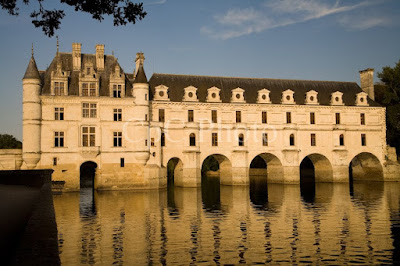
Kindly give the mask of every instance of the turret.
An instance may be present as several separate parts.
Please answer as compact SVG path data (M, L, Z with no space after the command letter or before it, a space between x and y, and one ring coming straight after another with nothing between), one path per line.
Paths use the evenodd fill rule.
M145 72L143 66L143 61L137 65L136 71L135 69L136 74L133 83L132 93L134 97L135 109L135 135L139 141L135 145L135 157L139 163L145 164L149 158L150 153L149 118L149 86ZM138 58L142 58L144 61L144 57L142 53L138 53L136 62L138 63Z
M369 98L372 98L370 99L374 100L374 85L373 81L374 69L370 68L366 69L361 71L359 71L360 75L360 79L361 87L364 92L368 94Z
M40 97L41 79L39 73L33 54L33 47L32 49L32 55L24 76L22 80L23 84L23 159L28 169L32 169L36 167L37 163L40 161L41 153L40 146L41 148L41 110Z

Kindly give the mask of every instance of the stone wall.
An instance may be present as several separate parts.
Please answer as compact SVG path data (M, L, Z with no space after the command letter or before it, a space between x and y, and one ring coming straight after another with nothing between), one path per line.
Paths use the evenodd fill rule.
M22 149L0 149L0 170L19 170L22 164Z

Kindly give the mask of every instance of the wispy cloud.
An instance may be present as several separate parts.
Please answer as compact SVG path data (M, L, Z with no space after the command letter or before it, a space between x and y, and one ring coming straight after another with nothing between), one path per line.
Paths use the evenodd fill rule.
M283 27L312 20L320 19L324 17L339 14L345 14L351 11L372 5L377 4L382 2L382 0L360 0L354 4L343 4L338 0L334 2L330 0L268 0L256 8L252 7L243 9L233 8L228 10L225 14L214 16L214 25L202 27L201 32L212 37L223 40L261 32L274 28ZM368 22L364 21L350 25L351 28L360 30L385 24L385 19L376 17L374 19L369 18ZM340 23L343 26L349 26L346 22L346 18L342 16Z
M166 0L161 0L157 1L146 3L148 5L161 5L166 3L168 1Z

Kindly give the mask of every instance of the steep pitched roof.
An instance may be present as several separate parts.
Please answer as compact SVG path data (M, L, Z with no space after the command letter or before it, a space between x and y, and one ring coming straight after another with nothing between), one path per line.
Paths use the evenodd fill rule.
M23 79L38 79L40 80L41 78L39 74L39 72L34 58L32 54L32 56L30 60L24 76Z
M143 67L144 66L140 64L136 77L133 82L134 83L148 83L147 76L146 78L145 72Z
M356 93L363 92L356 82L319 81L305 80L271 79L257 78L217 77L213 76L178 75L154 73L149 82L151 91L153 96L157 85L164 85L169 88L168 92L170 100L174 102L181 102L184 94L184 87L193 86L197 88L197 94L200 102L206 102L207 93L207 89L214 86L221 89L220 94L222 102L227 103L231 102L232 90L239 87L245 90L244 97L247 103L257 103L258 91L264 88L270 90L270 99L273 104L280 104L283 91L290 89L294 91L294 97L296 104L305 104L305 96L308 91L313 90L318 91L318 100L321 105L330 105L331 93L338 91L343 92L343 101L346 106L355 106ZM368 98L368 102L370 106L380 106L378 103Z

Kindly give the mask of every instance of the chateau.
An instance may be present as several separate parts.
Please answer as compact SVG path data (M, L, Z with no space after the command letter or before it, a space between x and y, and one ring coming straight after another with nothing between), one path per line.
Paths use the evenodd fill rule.
M386 144L385 108L374 102L373 69L360 70L361 88L354 82L344 82L179 75L154 73L149 81L144 73L144 53L137 53L134 73L125 73L113 55L105 55L104 45L96 45L95 54L81 54L81 44L75 42L72 46L72 53L57 52L49 67L44 71L38 71L33 53L23 79L23 134L22 169L54 169L53 180L65 181L64 190L79 190L83 168L94 169L94 187L99 190L167 187L167 164L173 164L173 181L176 186L196 187L201 185L202 166L206 157L213 156L219 164L220 183L224 185L248 185L251 174L264 175L268 182L283 183L299 183L301 179L301 165L304 160L309 160L313 163L315 182L348 182L350 178L369 180L399 180L394 169L395 154Z

